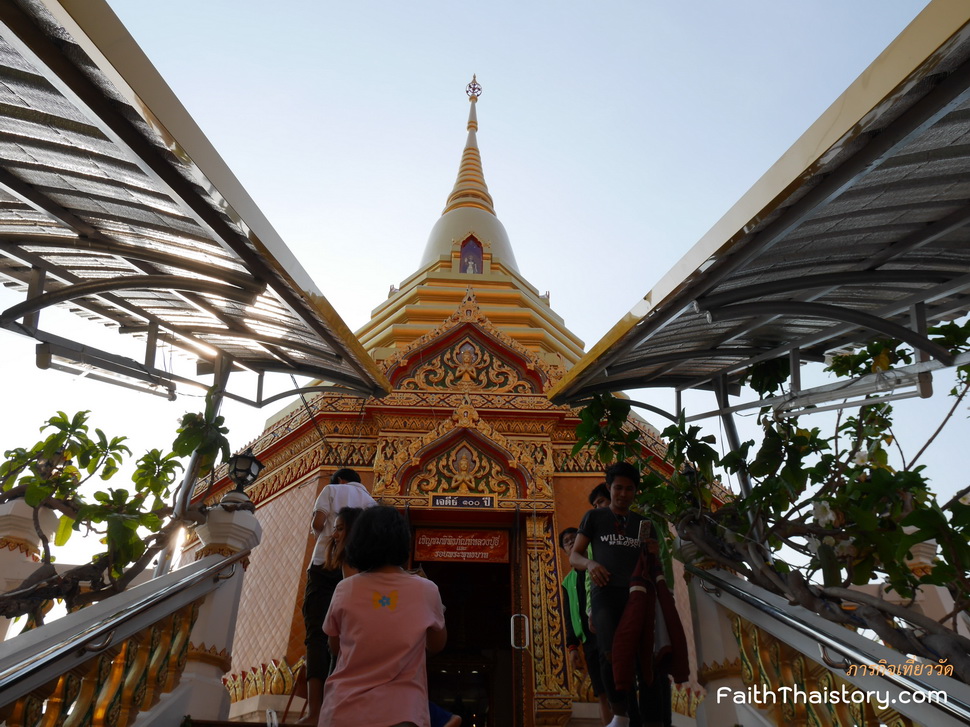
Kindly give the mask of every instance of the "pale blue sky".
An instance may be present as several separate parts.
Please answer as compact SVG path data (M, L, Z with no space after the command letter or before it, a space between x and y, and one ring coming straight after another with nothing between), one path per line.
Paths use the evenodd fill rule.
M925 6L925 0L641 0L637 2L503 2L481 3L373 1L352 2L223 0L108 1L299 260L352 329L361 326L394 285L416 271L426 240L454 182L465 137L465 86L474 72L485 90L478 105L479 141L487 184L511 240L521 272L540 292L550 290L552 306L589 348L682 256ZM94 409L97 423L113 434L130 433L138 450L168 443L179 415L202 406L196 398L183 397L173 404L33 369L31 343L2 333L18 389L32 392L0 426L0 448L29 443L42 420L56 409ZM266 412L228 406L234 448L240 448L260 431ZM926 429L930 420L917 413L905 416Z

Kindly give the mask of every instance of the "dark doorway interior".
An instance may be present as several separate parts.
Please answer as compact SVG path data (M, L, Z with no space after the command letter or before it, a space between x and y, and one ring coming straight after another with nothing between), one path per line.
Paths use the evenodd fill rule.
M509 626L511 614L511 570L508 564L427 562L422 564L429 578L438 585L446 611L448 643L444 651L428 660L430 699L441 707L461 716L463 727L512 727L516 722L514 707L512 655Z

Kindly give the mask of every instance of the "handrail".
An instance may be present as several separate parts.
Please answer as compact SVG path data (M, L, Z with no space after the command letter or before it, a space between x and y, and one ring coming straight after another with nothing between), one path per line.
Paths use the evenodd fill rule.
M75 652L86 652L89 659L110 645L114 633L121 631L125 624L178 594L211 578L215 579L213 589L218 587L220 573L249 555L251 550L244 550L225 558L191 575L181 578L122 607L118 610L59 642L30 654L27 658L0 668L0 707L14 701L35 688L33 684L25 685L33 676ZM101 643L95 645L91 643L100 639ZM174 571L170 576L175 576L179 571Z
M865 651L812 626L796 616L783 610L763 599L710 572L685 563L685 571L742 601L800 633L817 641L824 648L830 648L857 663L876 663L875 657ZM935 691L923 681L907 675L886 672L882 674L873 675L893 683L898 687L909 692L927 693ZM966 723L970 723L970 704L956 697L949 695L947 700L933 704L934 707L941 709L962 720Z

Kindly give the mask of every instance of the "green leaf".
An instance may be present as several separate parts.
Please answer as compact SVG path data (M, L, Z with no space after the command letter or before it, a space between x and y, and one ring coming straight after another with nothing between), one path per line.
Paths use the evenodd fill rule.
M59 519L58 525L54 537L54 544L59 547L65 545L69 540L73 531L75 520L67 515L62 515Z

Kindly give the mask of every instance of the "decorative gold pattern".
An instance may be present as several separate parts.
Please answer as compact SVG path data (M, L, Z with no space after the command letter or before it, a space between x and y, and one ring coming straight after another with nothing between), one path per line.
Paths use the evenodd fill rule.
M231 668L231 656L226 649L217 650L215 646L206 647L204 642L197 646L190 642L187 651L187 661L196 661L213 665L218 667L224 672L228 672Z
M29 557L35 562L39 562L39 547L25 540L8 536L6 537L0 537L0 549L6 549L10 551L18 551L24 555Z
M480 309L475 295L470 288L454 313L450 316L437 328L419 337L404 349L391 355L382 364L385 372L392 381L395 379L394 373L397 368L406 368L409 360L428 345L438 341L446 334L456 327L471 324L476 329L525 362L528 369L535 370L545 384L539 391L543 391L564 376L564 367L547 365L505 333L497 328Z
M703 694L684 684L676 684L672 686L671 699L673 712L679 714L692 718L696 717L698 707L704 698Z
M458 406L451 417L423 436L412 439L405 448L401 437L381 447L379 460L375 465L374 497L433 492L486 492L501 496L547 498L551 495L550 481L552 473L548 448L528 448L541 457L541 464L536 462L532 454L515 442L499 434L468 401ZM485 446L503 455L504 463L483 454ZM384 459L393 452L393 460ZM471 442L481 442L481 446Z
M6 707L6 724L12 727L23 725L90 725L94 727L124 727L133 723L139 712L147 710L159 701L162 693L170 692L177 686L184 668L189 635L198 613L201 598L119 644L111 647L52 681Z
M217 544L213 543L204 546L198 549L195 553L195 561L199 560L210 555L220 555L226 557L233 555L239 551L224 544ZM250 562L250 557L244 557L241 562L244 570L248 569Z
M396 387L402 390L426 390L445 389L463 391L477 390L498 393L513 393L528 394L541 393L536 390L538 382L523 380L516 370L498 358L470 336L466 336L453 347L448 349L417 367L411 376L400 381Z
M858 692L857 688L820 664L809 660L802 654L752 623L735 614L730 614L732 631L739 646L742 682L749 688L756 685L767 690L776 691L781 687L797 687L805 692L838 691ZM772 706L769 711L777 724L807 725L831 727L852 727L859 724L890 724L900 727L913 727L914 723L894 710L888 709L876 715L873 704L867 702L847 704L806 704L786 701Z
M506 470L503 464L461 440L436 459L425 464L424 468L410 480L409 492L414 492L458 494L487 494L504 495L519 490L514 476Z
M725 678L742 676L742 664L740 658L736 658L731 662L726 661L722 663L715 661L709 665L706 663L702 664L698 672L698 680L700 684L706 686L709 682Z
M559 695L536 694L535 699L535 719L533 723L536 727L563 727L568 724L572 716L572 706L570 698Z
M560 598L560 581L555 550L555 540L551 516L532 516L526 520L526 551L528 564L531 630L533 643L532 651L536 693L569 696L566 653L564 648L565 638Z
M305 663L302 656L292 668L284 658L278 659L271 659L269 664L263 664L257 667L237 673L233 673L223 677L223 683L229 693L231 702L236 702L249 697L265 695L287 695L292 693L296 682L296 676L303 667Z

